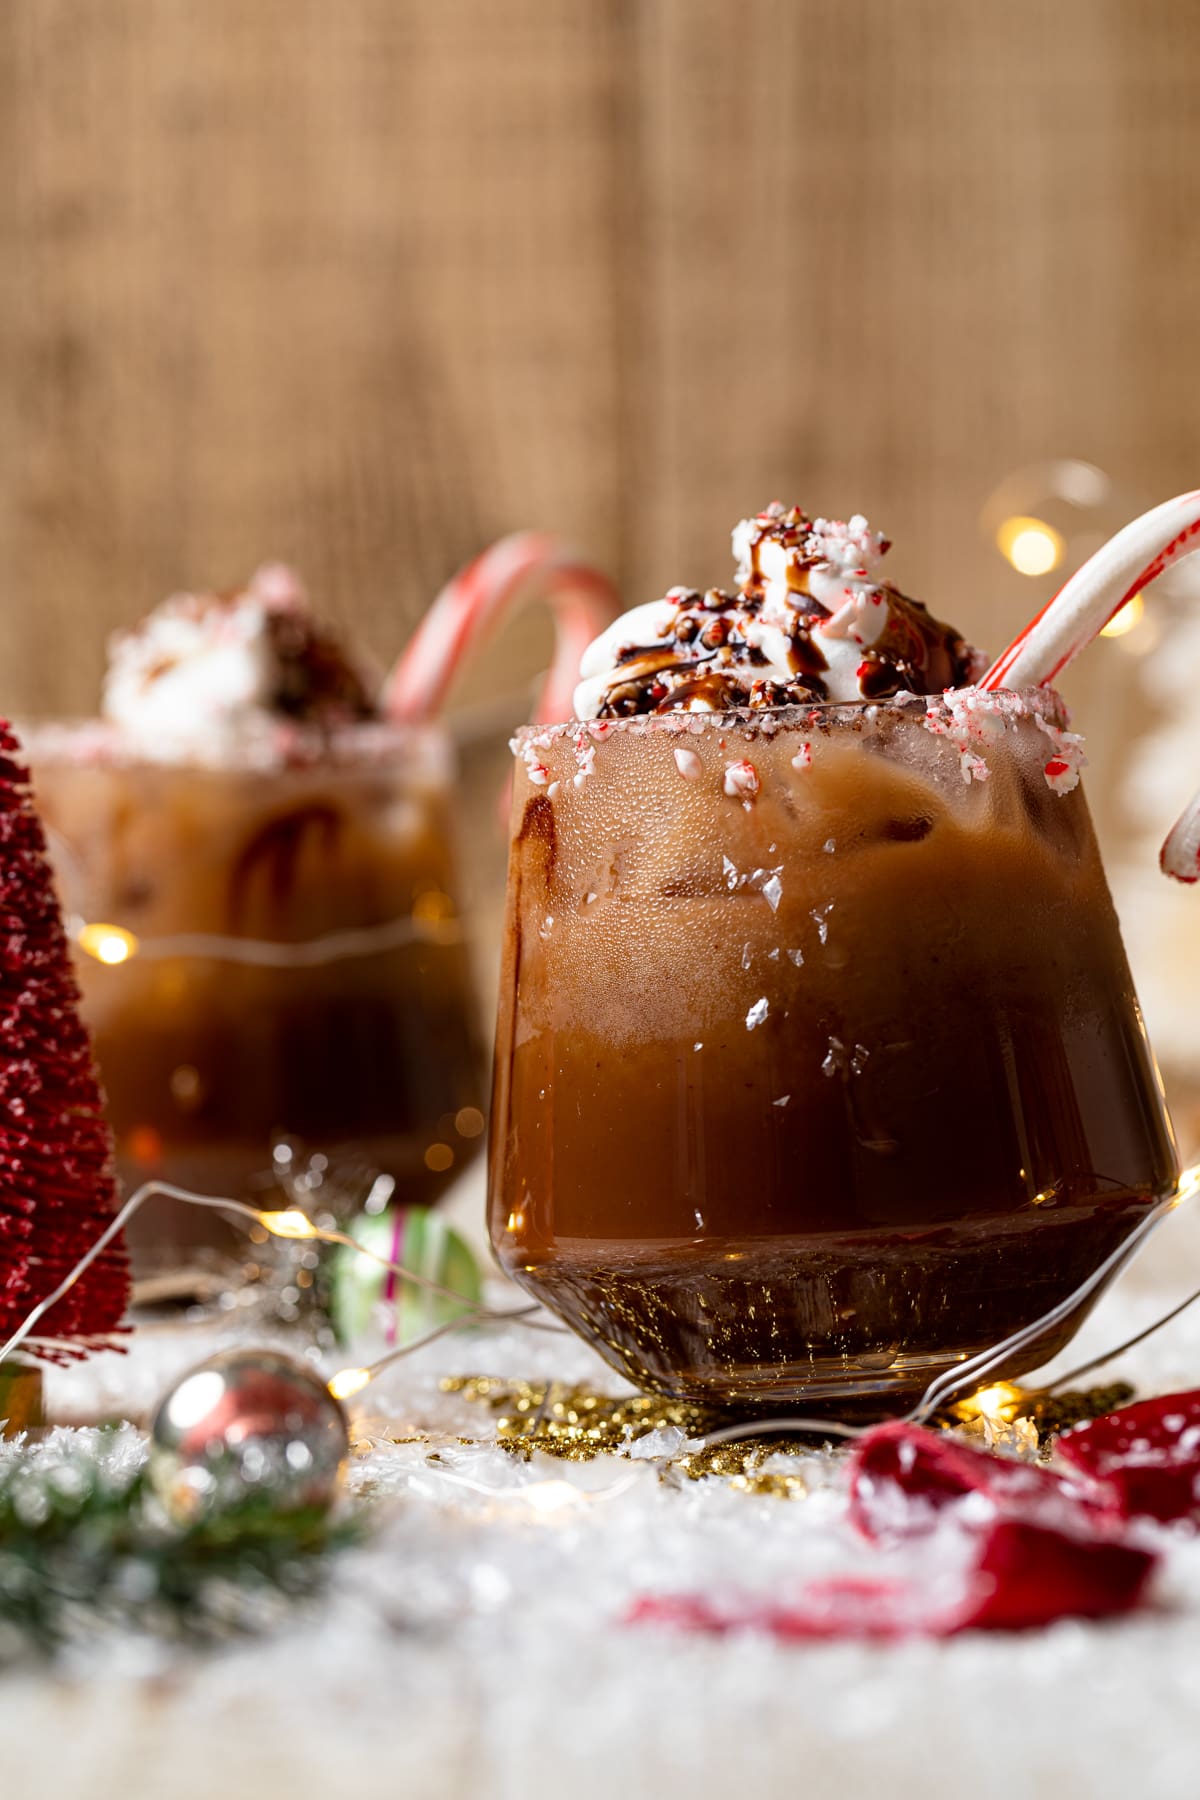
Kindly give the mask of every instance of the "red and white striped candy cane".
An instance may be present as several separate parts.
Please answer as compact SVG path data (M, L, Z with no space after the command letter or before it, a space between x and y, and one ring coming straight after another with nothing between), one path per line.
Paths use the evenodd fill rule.
M552 666L535 711L535 722L554 722L569 717L583 651L621 609L616 590L606 576L579 560L561 540L544 532L524 531L503 537L462 568L439 593L387 681L382 699L389 718L410 723L436 716L457 673L502 621L535 600L548 605L554 617L556 640Z
M979 683L984 690L1009 689L1049 684L1092 641L1123 606L1179 559L1200 549L1200 493L1200 489L1178 496L1147 512L1120 531L1081 567L995 661ZM1164 872L1184 882L1200 881L1200 796L1198 792L1168 836L1159 859Z

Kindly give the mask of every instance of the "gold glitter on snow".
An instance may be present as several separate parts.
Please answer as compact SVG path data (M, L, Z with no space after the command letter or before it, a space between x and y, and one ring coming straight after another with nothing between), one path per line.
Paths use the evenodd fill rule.
M585 1462L606 1454L627 1456L633 1442L661 1429L674 1428L693 1441L729 1423L728 1416L692 1403L644 1393L617 1397L583 1386L557 1382L533 1382L486 1376L445 1377L441 1389L487 1407L494 1417L498 1447L527 1461L536 1451L570 1461ZM818 1432L810 1436L770 1435L683 1452L665 1463L672 1473L687 1479L724 1478L739 1492L788 1498L802 1497L807 1487L801 1474L761 1467L770 1457L808 1457L823 1440ZM1047 1397L1013 1388L1003 1449L1029 1456L1066 1426L1096 1417L1128 1402L1134 1391L1125 1384L1117 1384ZM966 1418L973 1417L970 1401L935 1422L961 1432ZM980 1448L989 1434L980 1433Z
M718 1415L688 1403L647 1395L614 1397L583 1387L554 1382L530 1382L483 1376L447 1377L440 1384L444 1392L463 1394L467 1399L486 1405L495 1417L497 1440L502 1448L527 1459L535 1450L575 1461L588 1461L601 1454L625 1452L631 1442L664 1427L676 1427L688 1437L699 1437L719 1423Z
M673 1427L693 1441L730 1422L727 1415L686 1402L648 1395L615 1397L584 1387L558 1383L514 1381L477 1376L445 1378L441 1388L487 1406L495 1417L498 1446L527 1461L535 1451L572 1461L586 1462L604 1454L628 1455L631 1444L655 1431ZM801 1497L807 1489L800 1475L761 1469L762 1462L779 1453L795 1457L812 1453L813 1439L774 1435L712 1446L670 1458L667 1467L690 1480L714 1476L728 1479L739 1492L788 1498Z

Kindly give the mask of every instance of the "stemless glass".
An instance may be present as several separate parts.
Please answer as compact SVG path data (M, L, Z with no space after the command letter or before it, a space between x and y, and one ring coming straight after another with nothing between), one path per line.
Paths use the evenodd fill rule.
M491 1140L490 1230L502 1266L639 1386L720 1405L835 1403L885 1410L915 1398L938 1372L1035 1321L1092 1274L1178 1181L1176 1152L1082 792L1051 792L1053 701L1040 692L980 717L969 745L944 703L922 699L720 716L672 714L526 732L519 736ZM1018 1359L1034 1367L1068 1341L1086 1307Z
M454 892L448 825L451 773L448 741L440 728L364 724L333 733L313 761L285 767L169 766L115 759L103 727L39 727L27 733L37 797L77 945L77 969L110 1109L120 1173L126 1189L153 1175L204 1192L262 1199L279 1139L298 1138L306 1151L391 1174L404 1201L429 1201L473 1148L483 1122L473 996ZM139 1241L173 1244L196 1236L201 1214L157 1204L143 1213Z

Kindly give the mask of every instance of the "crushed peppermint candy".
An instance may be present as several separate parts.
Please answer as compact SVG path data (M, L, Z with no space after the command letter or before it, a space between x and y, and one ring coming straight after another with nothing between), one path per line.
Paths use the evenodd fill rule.
M1083 751L1082 735L1068 731L1036 712L1034 718L1038 728L1050 739L1054 752L1043 768L1046 782L1056 794L1069 794L1078 786L1081 770L1086 765L1087 759Z
M946 737L958 751L963 781L988 780L991 772L985 759L975 747L1002 732L1019 719L1030 718L1050 740L1053 750L1042 771L1053 792L1067 795L1078 785L1081 768L1086 765L1082 737L1064 728L1062 703L1051 690L1036 690L1026 693L994 692L973 686L926 698L925 726L933 734Z
M877 729L881 719L919 709L920 724L932 735L943 739L957 752L960 776L966 785L990 780L989 749L1022 721L1030 720L1048 741L1042 774L1050 790L1064 796L1075 790L1087 761L1082 735L1067 729L1067 715L1060 697L1049 688L1014 692L969 686L935 695L898 694L881 703L787 707L770 714L749 709L702 715L669 712L524 728L514 735L510 747L525 764L534 785L547 787L553 779L541 753L566 736L571 740L577 767L573 780L577 789L594 772L597 752L612 735L669 735L676 768L683 779L700 779L704 761L686 740L717 725L751 744L791 729L814 734L814 741L802 741L788 762L797 771L813 767L815 742L847 727L862 733ZM756 764L744 756L725 763L722 792L749 807L762 791L762 778ZM1192 823L1185 848L1188 877L1200 868L1200 828Z
M574 778L575 785L580 786L594 771L597 748L596 742L584 728L576 734L574 747L578 771Z
M761 783L755 765L743 759L731 762L726 765L723 785L725 794L749 804L759 792Z
M872 532L864 515L855 514L846 522L818 518L813 521L807 547L831 565L845 572L863 572L890 548L889 541L882 533Z

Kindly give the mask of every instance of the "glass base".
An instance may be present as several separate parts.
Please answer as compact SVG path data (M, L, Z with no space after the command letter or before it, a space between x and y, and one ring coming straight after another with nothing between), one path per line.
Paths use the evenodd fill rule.
M1040 1319L1072 1295L1131 1233L1153 1202L1127 1195L1053 1216L980 1221L900 1233L855 1233L845 1237L658 1244L560 1241L552 1254L506 1266L516 1281L591 1344L606 1361L641 1389L724 1410L812 1410L854 1417L894 1416L914 1405L934 1379ZM1009 1379L1049 1361L1071 1339L1098 1296L1094 1295L988 1377Z
M867 1423L900 1417L915 1407L935 1379L991 1346L981 1343L951 1358L933 1355L896 1357L885 1370L871 1370L834 1358L817 1358L791 1365L732 1365L715 1374L689 1373L667 1380L634 1377L629 1364L600 1350L608 1362L644 1390L735 1417L747 1415L815 1415L837 1421ZM1023 1371L1049 1361L1077 1330L1077 1321L1061 1328L1032 1354L1027 1353L989 1374L988 1382L1014 1380Z

